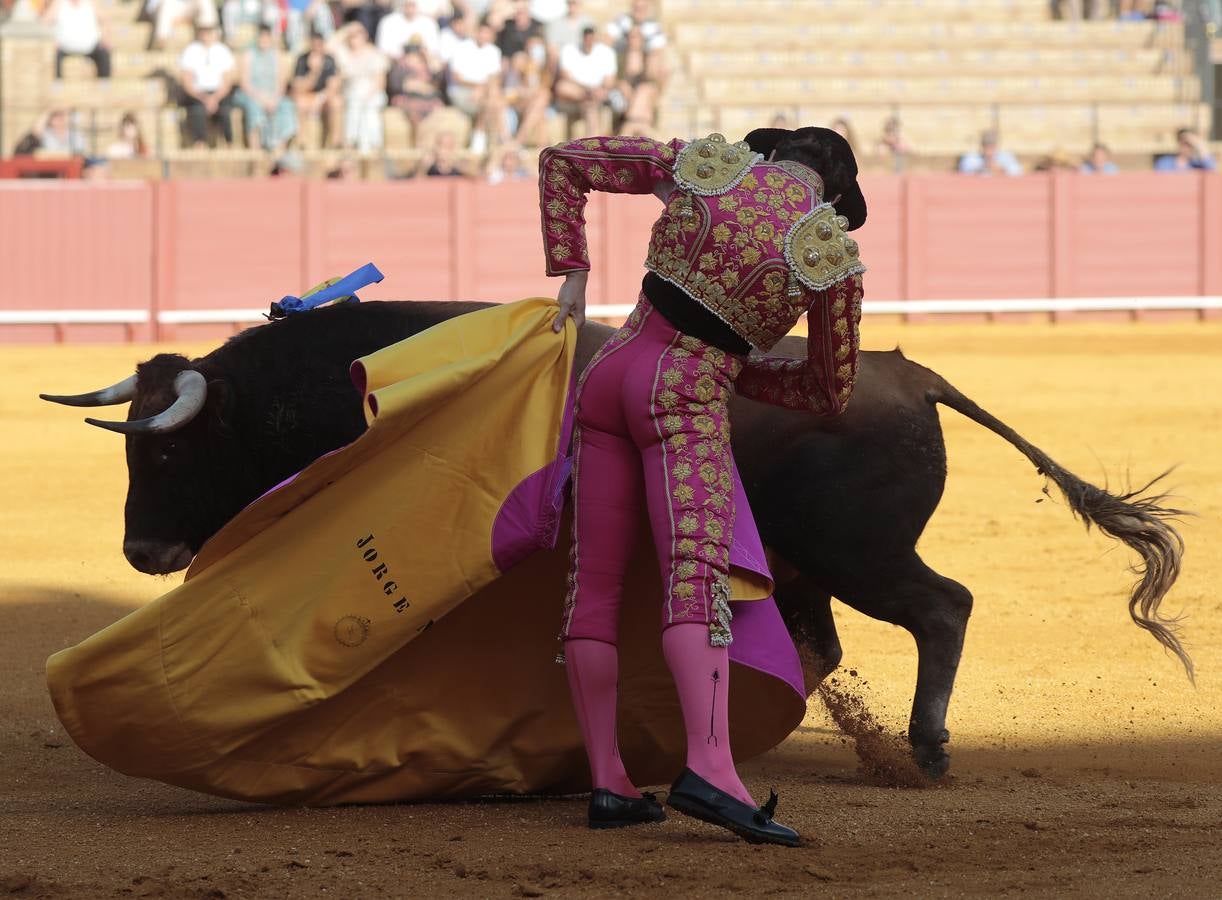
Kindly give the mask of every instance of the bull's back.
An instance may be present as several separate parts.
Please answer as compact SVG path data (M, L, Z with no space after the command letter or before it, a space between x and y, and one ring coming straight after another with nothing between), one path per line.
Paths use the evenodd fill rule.
M874 497L884 506L903 495L911 508L927 518L940 495L945 469L944 451L935 406L924 398L935 374L893 352L862 352L858 383L845 413L835 418L822 417L732 397L731 414L736 459L767 540L776 507L842 509ZM296 447L303 459L281 460L286 471L295 471L311 460L354 439L365 428L358 395L347 374L351 362L451 318L488 307L489 303L401 301L382 301L322 309L246 331L210 356L227 356L259 381L262 401L281 396L310 397L301 415L310 446ZM589 322L579 331L575 365L580 372L615 329ZM807 349L804 339L787 338L774 349L775 354L801 358ZM251 408L252 428L267 419L266 409ZM284 476L280 475L258 489L260 493ZM888 485L889 494L877 494L879 484ZM800 503L793 491L808 495Z

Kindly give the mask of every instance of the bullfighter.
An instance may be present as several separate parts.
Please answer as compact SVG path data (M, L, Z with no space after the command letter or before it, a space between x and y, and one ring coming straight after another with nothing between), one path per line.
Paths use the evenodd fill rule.
M541 216L547 275L564 276L557 329L568 314L583 322L588 271L584 210L589 191L657 195L666 206L652 228L641 295L625 323L597 353L578 381L573 482L575 511L568 587L560 636L573 702L584 739L594 787L589 809L590 826L605 829L665 819L657 798L634 787L617 749L618 611L623 580L639 514L647 511L664 585L662 649L677 688L687 739L686 767L671 787L666 804L680 812L729 829L749 841L797 846L799 834L773 819L777 797L759 806L736 773L728 734L728 645L732 642L728 549L735 515L727 396L731 390L758 400L831 417L845 409L856 377L863 266L850 231L862 226L867 214L852 151L845 139L825 128L794 129L759 129L733 145L718 133L691 142L630 137L591 137L547 148L540 157ZM753 348L766 353L805 315L809 318L808 353L803 360L748 355Z

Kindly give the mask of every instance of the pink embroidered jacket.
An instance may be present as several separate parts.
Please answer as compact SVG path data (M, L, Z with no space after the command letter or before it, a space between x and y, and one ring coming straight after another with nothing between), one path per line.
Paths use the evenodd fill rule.
M858 332L863 291L857 243L844 233L847 223L823 197L823 182L816 172L794 161L766 162L743 142L728 145L720 134L690 142L675 140L665 144L647 138L599 136L547 148L540 157L541 215L548 276L590 269L585 233L584 209L589 190L644 194L675 184L652 231L645 266L715 313L752 346L766 352L790 330L803 313L809 313L807 358L750 357L735 384L742 396L831 416L844 410L857 372Z

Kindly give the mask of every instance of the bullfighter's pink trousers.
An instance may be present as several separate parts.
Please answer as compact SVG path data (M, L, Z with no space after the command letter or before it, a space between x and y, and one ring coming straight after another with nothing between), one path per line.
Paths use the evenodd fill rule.
M574 439L574 518L569 581L562 630L570 689L588 753L594 786L627 796L639 796L620 759L616 739L618 615L623 583L642 509L647 511L664 588L662 616L664 654L677 688L687 733L687 767L721 789L755 806L735 771L728 734L730 616L728 570L734 515L732 465L727 399L744 360L675 330L643 295L626 322L597 353L579 381Z

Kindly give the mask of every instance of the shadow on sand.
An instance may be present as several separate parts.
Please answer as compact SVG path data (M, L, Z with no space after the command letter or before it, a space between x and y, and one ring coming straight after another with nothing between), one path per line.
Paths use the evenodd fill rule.
M174 787L120 775L91 760L76 748L56 718L45 685L45 660L49 655L79 641L132 611L132 606L104 593L19 587L4 589L0 609L6 627L0 631L0 669L7 687L0 695L0 719L8 725L0 735L0 756L5 774L0 776L0 814L51 812L94 807L116 816L247 814L267 807L205 796ZM1139 741L1065 743L1002 747L952 747L952 776L937 786L945 790L978 778L1074 780L1144 779L1217 783L1222 777L1222 760L1216 752L1222 736L1204 735ZM859 786L880 783L865 776L844 736L829 727L800 726L790 740L744 767L744 775ZM507 797L504 802L511 806L530 801Z

